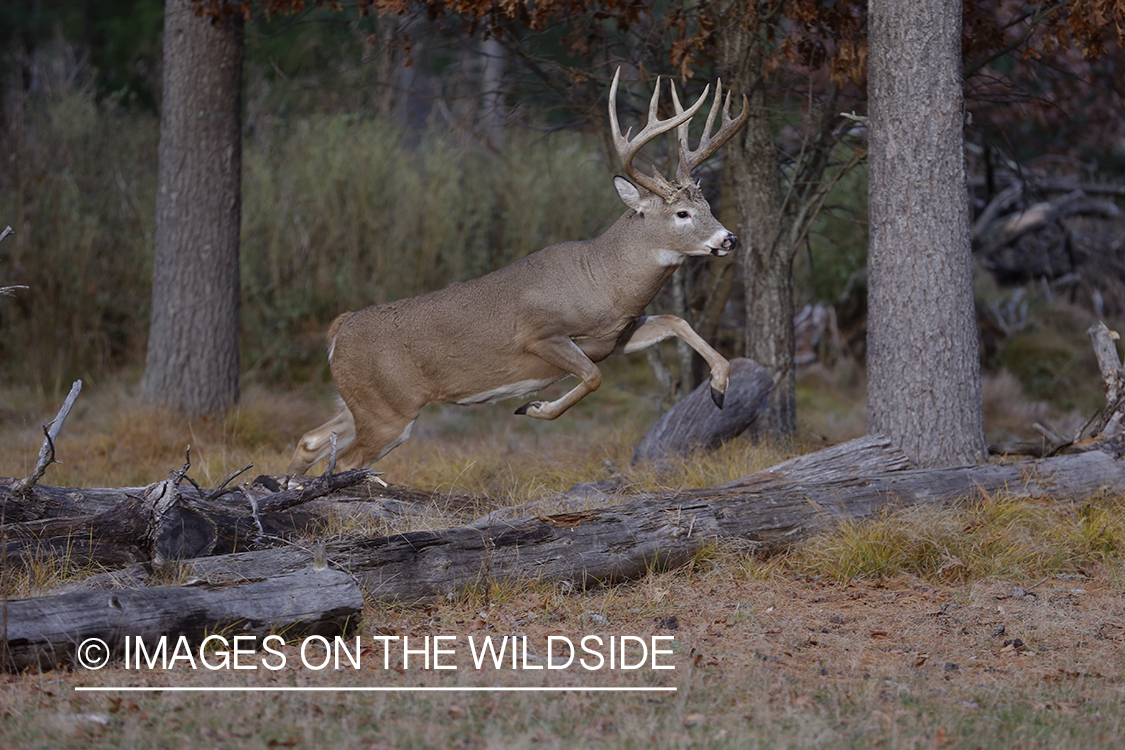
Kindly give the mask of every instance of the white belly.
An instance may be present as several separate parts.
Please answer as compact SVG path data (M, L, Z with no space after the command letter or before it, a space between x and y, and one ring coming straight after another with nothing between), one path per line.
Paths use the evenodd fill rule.
M457 400L455 404L464 405L494 403L511 398L523 397L534 393L567 376L565 374L553 378L538 380L524 380L498 387Z

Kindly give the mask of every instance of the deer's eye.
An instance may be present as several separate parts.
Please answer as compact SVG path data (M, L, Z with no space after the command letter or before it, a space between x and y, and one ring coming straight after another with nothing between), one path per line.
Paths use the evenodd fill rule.
M676 217L683 219L689 218L690 215L688 211L682 210L676 213Z

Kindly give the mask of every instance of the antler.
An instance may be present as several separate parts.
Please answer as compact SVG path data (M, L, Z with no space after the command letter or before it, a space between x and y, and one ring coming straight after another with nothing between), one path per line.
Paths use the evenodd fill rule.
M743 94L743 108L738 118L732 119L730 115L731 95L729 91L722 108L722 122L719 132L712 138L710 133L719 104L722 99L722 85L719 79L716 88L715 102L708 115L698 148L693 151L689 148L688 136L689 117L678 126L680 158L677 176L677 183L686 184L691 180L691 172L720 148L744 125L749 116L748 100ZM678 117L683 111L673 85L672 90L673 103Z
M677 100L675 104L678 114L665 120L659 120L657 113L660 89L660 79L651 98L647 122L643 130L632 140L628 138L631 128L623 137L617 120L616 95L620 72L619 67L612 82L609 99L609 117L614 144L626 176L650 191L666 199L670 199L676 189L654 168L654 178L641 173L631 164L633 159L642 147L660 135L678 127L686 133L687 123L702 106L708 94L709 85L695 104L685 111L680 106ZM675 92L673 86L673 96L675 100Z

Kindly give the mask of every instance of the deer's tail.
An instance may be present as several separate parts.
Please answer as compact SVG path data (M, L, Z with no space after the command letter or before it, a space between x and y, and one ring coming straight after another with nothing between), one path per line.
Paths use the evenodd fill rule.
M333 321L328 330L327 336L328 350L328 360L331 364L335 346L336 338L341 328L354 313L346 312L340 315Z

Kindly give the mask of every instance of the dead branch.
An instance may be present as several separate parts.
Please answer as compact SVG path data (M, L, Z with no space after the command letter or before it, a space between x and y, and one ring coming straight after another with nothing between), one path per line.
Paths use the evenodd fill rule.
M59 412L51 422L44 426L45 440L40 450L36 466L32 474L16 483L13 487L13 494L26 497L31 489L43 476L48 466L56 461L55 454L55 442L62 427L82 388L82 380L76 380L73 385Z
M206 497L210 501L214 501L223 495L235 490L227 490L227 485L236 478L244 473L254 466L252 461L240 469L233 472L214 490Z
M1107 404L1100 418L1095 422L1092 435L1107 438L1116 436L1122 432L1122 420L1125 416L1125 373L1115 342L1120 338L1117 332L1109 330L1103 321L1090 327L1087 332L1091 339L1101 375Z
M10 286L0 287L0 296L12 296L15 291L28 289L29 287L25 285L12 285ZM6 226L4 230L0 234L0 241L1 241L14 232L10 226Z

